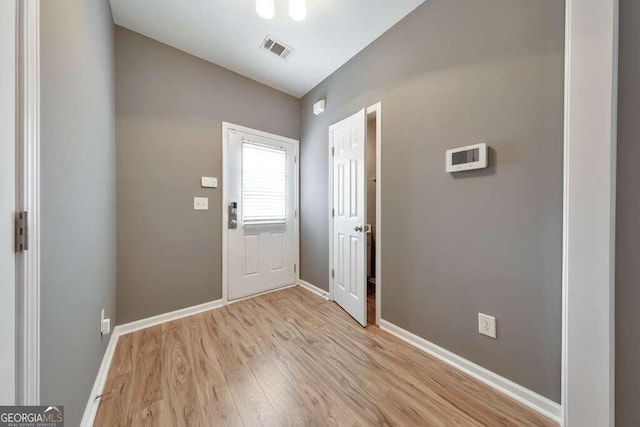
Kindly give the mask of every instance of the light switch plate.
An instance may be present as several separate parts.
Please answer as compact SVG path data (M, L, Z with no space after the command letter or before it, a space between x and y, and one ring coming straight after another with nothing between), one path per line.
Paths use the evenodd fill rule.
M204 188L217 188L218 184L218 181L216 177L201 177L201 187Z
M206 197L194 197L194 210L208 210L208 198Z

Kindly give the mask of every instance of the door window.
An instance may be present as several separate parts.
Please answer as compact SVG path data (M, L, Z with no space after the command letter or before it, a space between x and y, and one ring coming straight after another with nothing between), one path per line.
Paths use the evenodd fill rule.
M287 180L286 151L282 148L251 142L243 142L242 149L242 219L244 224L282 224L286 222L287 213L286 209L287 203Z

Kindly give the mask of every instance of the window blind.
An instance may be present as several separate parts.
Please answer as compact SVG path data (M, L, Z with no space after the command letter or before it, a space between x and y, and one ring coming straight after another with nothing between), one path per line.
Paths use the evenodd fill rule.
M287 197L286 192L287 184L286 151L277 147L244 141L242 148L242 216L244 224L270 224L286 222L286 207Z

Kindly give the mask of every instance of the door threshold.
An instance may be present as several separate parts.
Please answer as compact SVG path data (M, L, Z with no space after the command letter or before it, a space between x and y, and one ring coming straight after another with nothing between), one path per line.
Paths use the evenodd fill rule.
M250 295L236 299L227 301L227 304L231 304L249 299L267 294L279 291L293 287L297 286L297 282L292 284L286 285L262 292Z

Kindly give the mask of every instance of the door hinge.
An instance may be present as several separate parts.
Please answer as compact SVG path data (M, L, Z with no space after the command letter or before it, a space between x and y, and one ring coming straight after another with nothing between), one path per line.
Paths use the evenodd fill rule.
M298 163L297 162L297 156L294 156L294 164Z
M15 251L18 253L25 252L28 248L28 213L25 211L16 213L15 236Z
M294 273L298 272L297 271L297 264L294 264Z
M335 209L332 208L332 217L335 217Z
M332 147L331 150L332 156L335 156L335 147Z
M295 209L294 212L294 218L297 218L297 209Z
M332 279L335 278L335 272L333 268L331 271L331 277Z

